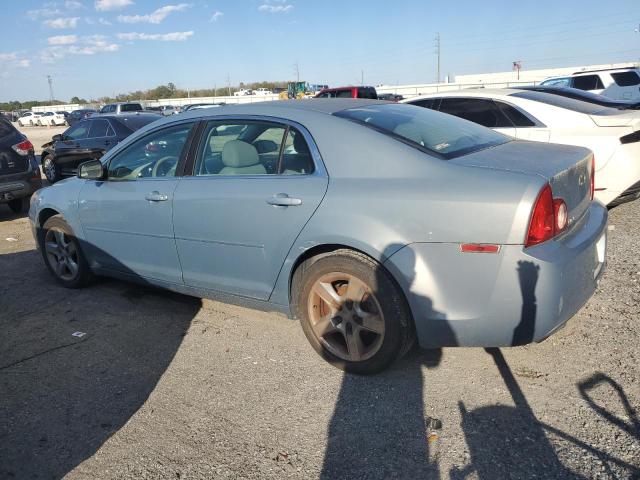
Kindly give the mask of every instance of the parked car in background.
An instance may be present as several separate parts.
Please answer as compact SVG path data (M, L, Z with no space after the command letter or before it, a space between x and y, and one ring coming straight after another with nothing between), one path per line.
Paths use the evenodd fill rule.
M106 114L117 115L124 114L134 112L139 112L144 110L141 104L137 102L119 102L105 105L100 109L99 114Z
M18 119L17 123L22 127L27 126L35 126L37 122L41 115L42 114L29 111L22 114L22 116Z
M519 139L587 147L595 153L596 180L595 191L596 197L606 205L614 206L624 202L634 200L640 196L640 114L632 110L620 110L544 92L512 89L479 89L425 95L407 100L406 103L426 107L463 118Z
M253 95L253 90L249 89L241 89L233 93L233 96L242 96Z
M18 213L25 211L31 194L42 186L40 170L34 154L34 148L30 141L22 134L8 121L0 119L0 204L7 204L13 212Z
M45 112L36 120L36 125L41 126L61 126L66 124L66 120L64 114L55 112Z
M519 86L517 87L509 87L518 90L525 90L542 92L574 99L597 105L623 110L640 110L640 102L626 101L617 101L601 95L573 88L550 86Z
M378 97L375 88L369 86L353 87L342 87L326 89L321 90L314 98L349 98L372 99L377 99Z
M624 68L577 72L567 76L552 77L544 80L539 84L543 86L568 87L583 90L602 95L615 100L640 101L640 69L634 67Z
M163 116L167 116L172 115L179 112L179 108L175 107L172 105L164 105L159 107L159 111Z
M274 94L273 91L267 88L258 88L254 90L253 91L253 95L263 96L268 95L272 95Z
M364 374L381 371L413 346L415 337L422 347L519 345L543 339L561 327L592 296L605 264L607 209L599 202L592 202L593 154L585 148L518 141L470 122L422 108L376 101L313 100L266 102L197 111L166 118L132 136L99 160L83 163L76 178L37 193L29 215L36 242L48 269L63 287L83 287L96 273L256 307L285 311L298 318L310 343L323 358L343 370Z
M43 170L48 181L53 184L66 176L75 175L79 164L85 161L99 158L116 145L137 130L161 118L159 115L150 113L140 113L124 115L107 115L93 116L78 122L61 134L54 135L51 142L42 145L41 162Z
M402 95L401 95L390 93L384 93L382 94L378 94L378 99L381 100L391 101L398 102L405 99Z
M224 101L219 103L207 103L191 104L183 106L180 113L185 113L185 112L193 110L209 108L218 107L225 105Z
M79 109L73 111L68 115L67 120L68 125L71 126L75 125L76 123L89 117L97 113L97 110L91 109Z

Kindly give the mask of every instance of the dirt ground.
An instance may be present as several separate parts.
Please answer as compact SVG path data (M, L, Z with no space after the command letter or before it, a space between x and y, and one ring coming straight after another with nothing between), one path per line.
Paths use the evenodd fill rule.
M541 344L505 349L453 348L412 353L387 372L373 377L348 376L326 364L309 346L297 323L279 314L259 312L106 279L84 290L66 290L54 284L35 248L26 217L13 215L0 205L0 397L0 478L152 478L227 479L441 478L468 479L533 478L640 478L640 209L640 201L611 210L607 270L594 297L564 329Z

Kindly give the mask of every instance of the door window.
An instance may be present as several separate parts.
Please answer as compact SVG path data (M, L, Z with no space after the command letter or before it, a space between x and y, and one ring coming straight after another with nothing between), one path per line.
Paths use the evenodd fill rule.
M433 110L437 110L436 106L439 100L438 98L429 98L427 99L426 99L410 102L411 105L413 105L431 109Z
M109 125L106 120L94 120L90 122L91 124L89 131L88 138L97 138L104 137L108 136Z
M353 94L351 89L347 89L349 90L340 90L335 92L335 98L353 98Z
M135 180L147 178L168 177L174 177L192 126L191 124L183 124L153 132L141 138L117 155L110 161L108 169L108 178L115 181L124 180Z
M597 75L585 75L573 77L573 88L589 91L590 90L604 89L605 88L599 76Z
M89 122L81 122L67 130L64 134L64 139L75 140L80 140L86 138L88 134L89 128Z
M547 80L540 83L541 86L545 86L566 87L570 87L571 85L571 78L566 77L564 78L559 78Z
M294 175L309 174L314 172L314 164L309 147L302 134L296 129L292 127L288 130L283 149L280 171L282 175Z
M488 99L470 98L443 98L440 107L440 111L446 113L471 121L489 128L495 128L514 127L508 118L504 115L493 101Z

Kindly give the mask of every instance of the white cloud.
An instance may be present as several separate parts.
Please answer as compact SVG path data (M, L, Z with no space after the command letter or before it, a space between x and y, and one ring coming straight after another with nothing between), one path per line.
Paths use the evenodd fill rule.
M73 44L77 42L77 35L61 35L59 36L53 36L48 38L47 41L49 45L68 45Z
M26 59L22 59L17 62L16 66L20 68L29 68L30 66L30 60Z
M6 53L0 53L0 67L2 67L2 70L6 70L14 68L28 68L30 65L30 61L24 58L20 58L20 54L17 52L10 52Z
M162 7L147 15L118 15L118 21L124 23L145 23L160 24L170 13L183 11L191 5L184 3L176 5L167 5Z
M218 19L224 15L224 13L220 11L215 11L212 16L210 20L210 22L217 22Z
M99 18L97 22L103 25L110 26L113 24L111 22L103 18Z
M61 15L63 13L58 9L52 6L44 7L40 9L30 10L26 12L26 16L32 20L39 20L45 18L49 18L55 16Z
M294 8L293 5L282 2L277 2L278 4L273 4L268 2L259 6L258 9L260 11L270 13L288 13Z
M95 5L96 10L101 11L109 11L121 9L133 4L134 2L131 0L96 0Z
M17 59L17 53L13 52L9 52L11 53L0 53L0 62L12 61Z
M72 55L92 55L105 52L114 52L118 51L120 47L117 43L109 42L106 36L100 35L93 35L76 38L76 42L68 44L54 44L40 52L40 60L44 63L53 63L66 57Z
M47 26L51 28L60 29L72 28L76 28L79 17L71 17L67 18L61 17L60 18L50 19L44 21L43 23Z
M175 32L163 34L151 34L131 32L132 33L120 33L116 36L121 40L133 41L138 40L168 41L185 41L195 33L192 31L188 31L184 32Z
M84 6L81 1L73 0L66 0L64 3L65 8L71 10L80 9L84 8Z

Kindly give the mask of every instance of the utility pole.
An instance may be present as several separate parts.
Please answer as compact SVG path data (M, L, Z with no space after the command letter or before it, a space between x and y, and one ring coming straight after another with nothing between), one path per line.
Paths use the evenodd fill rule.
M52 104L54 100L54 96L52 84L52 77L49 75L45 76L47 77L49 88L50 100Z
M437 56L437 83L440 83L440 71L441 49L441 41L439 32L437 32L435 39L435 52Z
M518 60L513 62L513 71L514 69L517 73L517 80L519 80L519 74L522 67L522 61Z
M364 86L364 72L365 71L361 70L361 85Z
M296 75L297 81L298 83L300 80L299 64L297 60L294 65L294 71Z
M228 73L227 77L228 91L228 96L231 96L230 81L230 76Z

